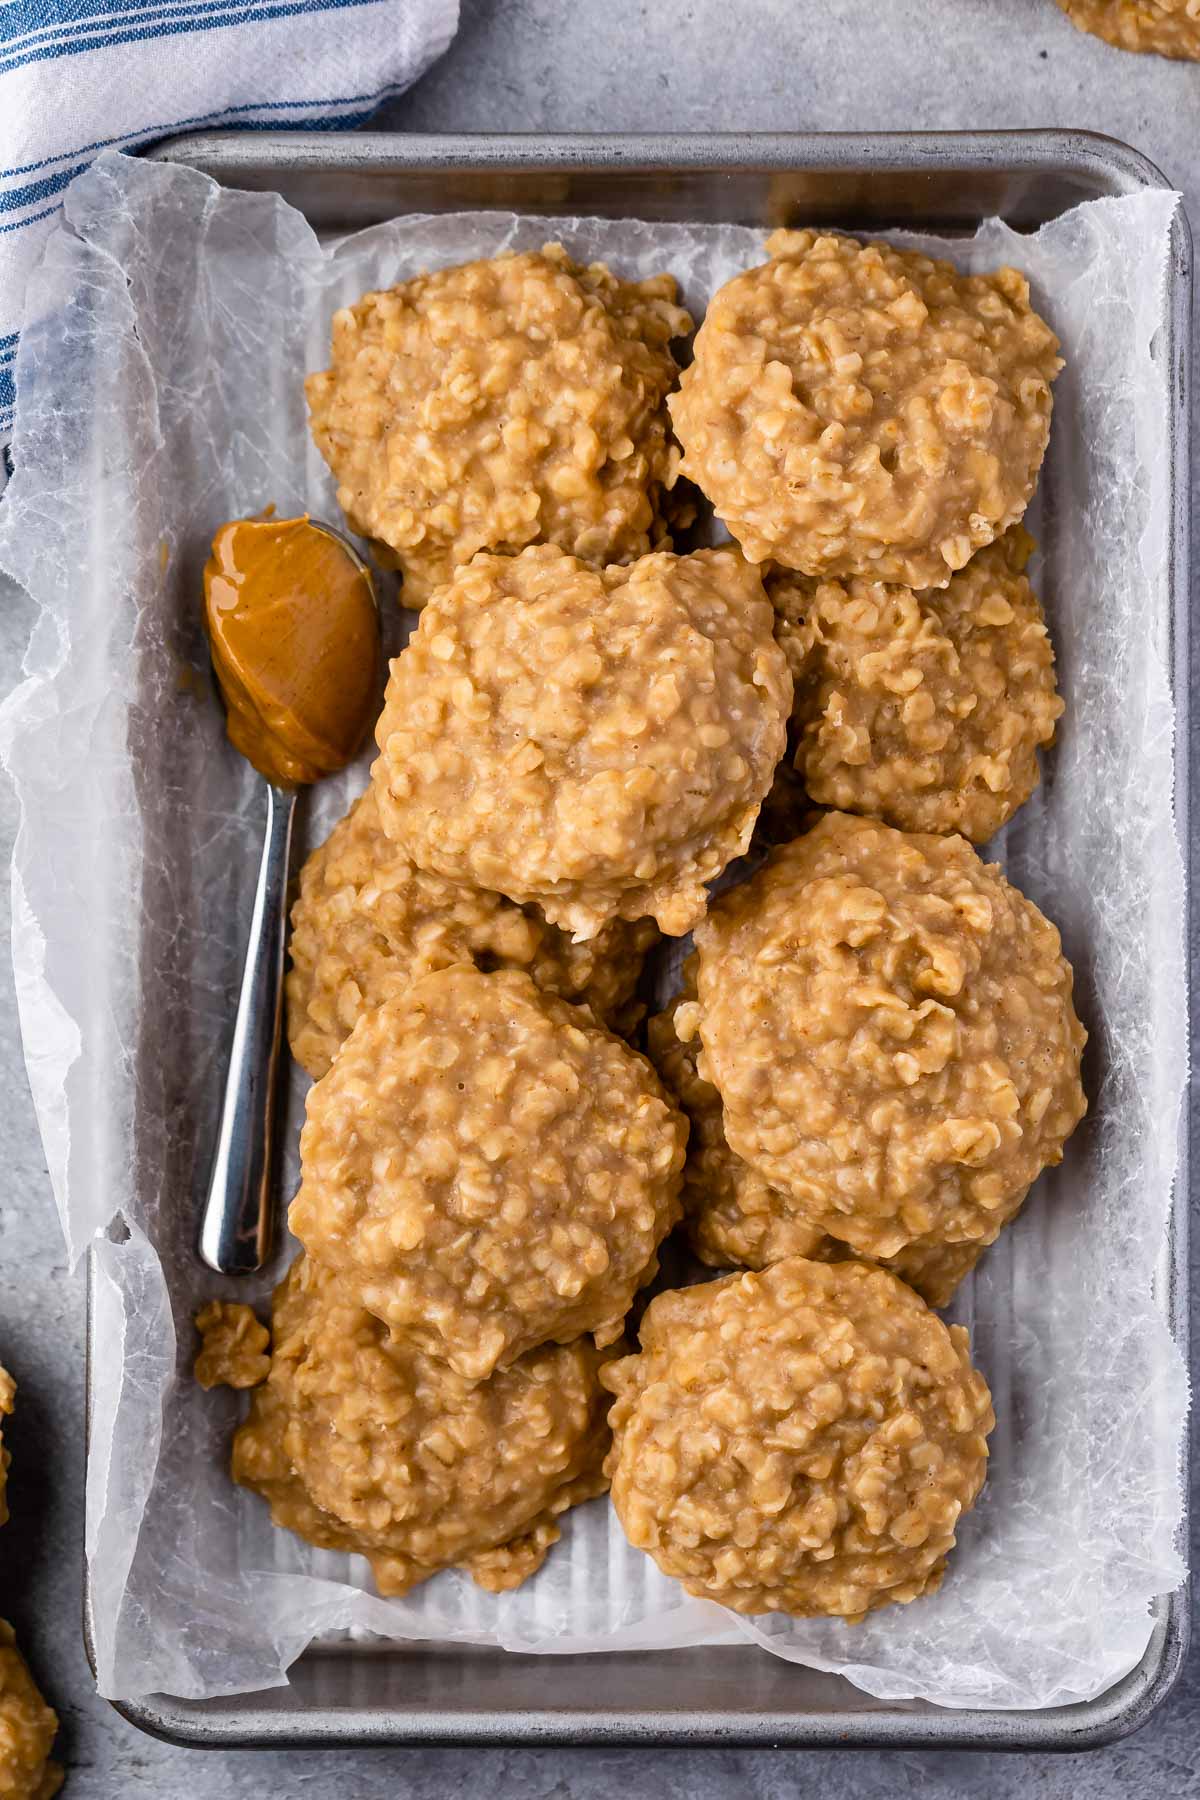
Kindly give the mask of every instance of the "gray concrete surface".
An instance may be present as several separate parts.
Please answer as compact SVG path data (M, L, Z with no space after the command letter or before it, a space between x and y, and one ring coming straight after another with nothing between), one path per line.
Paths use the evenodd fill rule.
M88 1800L202 1800L260 1795L419 1800L453 1794L577 1800L652 1794L666 1800L818 1793L833 1800L921 1793L930 1800L980 1794L999 1800L1167 1800L1200 1794L1200 1658L1194 1658L1172 1700L1136 1739L1087 1757L990 1759L969 1755L520 1752L213 1754L179 1750L143 1737L94 1697L79 1634L83 1516L83 1298L80 1280L66 1269L22 1068L6 958L0 963L0 1341L22 1387L11 1439L15 1459L11 1523L4 1544L4 1599L62 1721L61 1753L69 1768L68 1794ZM384 115L393 129L839 128L1084 126L1106 131L1148 152L1188 195L1193 220L1200 221L1200 68L1124 56L1076 33L1049 0L683 0L671 7L626 0L464 0L462 35L442 65ZM27 604L12 593L0 597L0 691L16 679L29 621ZM16 824L11 793L0 783L2 859Z

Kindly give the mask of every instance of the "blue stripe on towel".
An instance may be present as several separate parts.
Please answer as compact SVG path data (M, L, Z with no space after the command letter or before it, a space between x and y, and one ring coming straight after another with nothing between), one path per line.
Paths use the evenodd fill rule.
M318 6L310 0L288 0L283 4L229 7L224 0L207 0L211 10L206 12L202 6L187 6L185 16L168 19L147 28L113 26L111 30L35 45L27 50L8 50L0 52L0 75L22 66L120 44L141 42L248 23L375 4L378 0L321 0ZM222 11L227 12L225 17L216 16Z
M72 30L82 26L94 28L99 20L132 16L138 9L137 0L127 4L112 0L10 0L0 7L0 43L10 42L50 31Z
M34 50L49 43L78 44L82 39L117 33L165 16L223 10L226 0L131 0L130 4L113 8L110 3L104 15L93 20L45 25L37 30L7 39L0 33L0 55L5 61L30 59ZM307 0L302 11L315 13L329 9L333 0ZM2 16L4 0L0 0L0 16Z
M0 39L22 35L39 28L81 21L114 10L112 0L11 0L0 15Z
M58 193L89 165L85 162L73 165L53 175L22 187L0 192L0 214L15 211L45 199L53 194Z
M50 217L57 213L61 208L56 204L35 214L4 224L0 224L0 235L20 230L39 221Z
M133 142L151 142L193 127L204 127L231 121L246 111L301 112L308 108L368 106L364 118L380 105L383 98L393 91L402 91L407 84L398 84L394 87L352 95L340 95L281 101L238 102L223 109L150 124L134 133L126 133L74 147L32 163L0 169L0 182L35 172L54 164L89 156L104 149ZM313 122L306 119L282 121L290 128L313 128ZM364 5L376 0L362 0ZM350 115L338 115L342 119Z

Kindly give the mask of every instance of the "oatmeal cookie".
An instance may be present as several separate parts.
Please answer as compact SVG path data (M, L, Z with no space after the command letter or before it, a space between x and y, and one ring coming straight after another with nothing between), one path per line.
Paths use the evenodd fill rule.
M1029 797L1040 779L1037 750L1051 744L1064 705L1056 690L1053 652L1041 606L1023 572L1034 543L1017 525L953 576L946 588L919 591L858 577L841 582L780 572L766 582L795 683L793 722L798 734L796 770L812 800L823 806L874 816L909 832L961 833L977 844L990 839Z
M12 1627L0 1618L0 1800L51 1800L62 1784L63 1770L48 1758L59 1726L55 1712L44 1702L18 1648ZM17 1384L7 1370L0 1365L0 1421L12 1414ZM11 1456L0 1437L0 1526L8 1521L6 1488Z
M745 850L785 742L792 685L758 574L734 549L645 556L631 566L592 570L554 547L541 545L512 558L480 556L425 607L418 631L393 666L377 734L381 755L372 770L382 825L420 868L539 905L549 920L585 940L614 918L652 917L666 933L683 933L704 913L706 883Z
M43 1700L18 1648L11 1625L0 1618L0 1795L5 1800L51 1800L63 1783L63 1769L48 1758L59 1726L56 1714Z
M314 1255L351 1276L365 1306L408 1342L476 1381L545 1341L567 1342L589 1331L603 1344L618 1337L635 1292L656 1273L658 1245L678 1216L686 1123L668 1102L649 1063L575 1007L541 994L523 972L483 973L461 966L425 977L399 997L362 1016L325 1077L310 1090L301 1142L301 1184L290 1209L290 1228Z
M533 543L553 543L597 567L630 560L670 542L663 507L678 454L669 443L665 397L678 372L668 344L692 329L668 274L637 283L618 279L601 263L578 267L559 245L535 253L505 254L418 277L386 292L370 293L333 317L331 368L306 380L314 440L337 480L339 501L352 528L389 546L404 574L404 604L419 605L479 550L514 553Z
M593 937L579 942L558 927L550 924L539 907L530 903L524 910L536 920L540 931L538 947L528 968L535 985L546 993L588 1008L597 1021L619 1036L632 1037L648 1010L637 993L647 956L662 937L653 919L613 919ZM497 965L483 962L484 968Z
M676 1012L695 1003L695 957L684 966L685 986L669 1007L648 1021L648 1052L669 1092L690 1122L683 1190L684 1217L692 1247L699 1258L711 1267L743 1266L758 1270L793 1254L827 1263L846 1259L849 1247L806 1219L794 1202L730 1149L725 1135L723 1105L717 1089L699 1073L699 1038L681 1039L675 1029ZM946 1306L983 1251L982 1244L915 1243L902 1248L884 1263L932 1306Z
M1078 1072L1086 1036L1072 1005L1072 973L1053 925L961 838L901 833L881 824L834 813L772 857L750 881L720 897L696 933L698 1003L676 1014L681 1034L701 1034L700 1071L721 1093L728 1144L812 1223L873 1258L891 1257L906 1246L988 1245L1015 1213L1040 1170L1061 1160L1063 1145L1087 1108Z
M497 893L474 889L418 869L382 830L374 791L369 788L305 862L293 911L287 994L288 1033L293 1056L315 1080L326 1073L338 1049L363 1012L399 995L423 974L469 961L484 969L525 968L542 990L590 1007L598 1021L622 1032L635 1026L640 1015L635 996L645 957L658 935L652 921L614 921L586 944L576 944L532 906L521 908Z
M778 231L768 240L769 261L734 278L715 295L695 341L695 357L668 404L684 451L682 471L702 489L752 561L773 561L815 577L860 575L913 587L938 587L1021 516L1033 491L1049 434L1052 380L1061 367L1055 335L1030 307L1028 283L1014 268L974 277L916 252L811 231Z
M268 1500L273 1521L318 1546L367 1556L381 1594L401 1595L442 1568L461 1565L490 1592L515 1587L537 1569L560 1534L554 1519L568 1508L605 1490L606 1400L597 1377L605 1356L588 1340L536 1350L477 1385L406 1341L394 1339L338 1276L301 1254L275 1293L269 1379L254 1392L248 1418L234 1436L233 1478Z
M767 1269L663 1294L652 1302L641 1325L641 1353L609 1364L601 1378L617 1397L610 1419L615 1441L607 1463L614 1506L630 1541L691 1592L741 1612L839 1616L854 1620L887 1603L906 1603L939 1586L960 1517L973 1506L985 1479L988 1434L995 1423L987 1384L970 1363L966 1330L945 1325L896 1277L854 1262L824 1265L794 1256Z
M1174 59L1200 60L1200 0L1058 0L1058 4L1076 26L1124 50L1155 53Z

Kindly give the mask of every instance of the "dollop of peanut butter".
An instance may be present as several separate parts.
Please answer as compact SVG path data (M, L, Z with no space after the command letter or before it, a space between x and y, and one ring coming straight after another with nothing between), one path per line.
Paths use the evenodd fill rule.
M347 765L358 751L377 710L380 649L378 618L369 577L346 546L306 516L292 519L256 518L230 521L218 529L204 573L205 617L215 671L227 706L227 733L232 744L270 783L287 787L310 783Z

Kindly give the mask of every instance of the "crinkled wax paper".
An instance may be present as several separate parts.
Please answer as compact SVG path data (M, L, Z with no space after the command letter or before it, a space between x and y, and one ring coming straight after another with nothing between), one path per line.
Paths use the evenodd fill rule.
M1002 851L1014 877L1062 927L1088 1029L1089 1119L970 1285L961 1306L999 1413L991 1477L938 1597L849 1626L834 1621L744 1621L686 1595L627 1545L604 1500L574 1512L544 1570L518 1593L490 1598L452 1572L395 1602L371 1594L365 1566L272 1531L262 1502L231 1487L224 1463L239 1400L191 1382L193 1308L218 1287L192 1254L196 1199L206 1175L264 812L257 781L225 745L200 631L199 574L214 525L268 503L336 518L332 486L307 434L300 376L325 362L331 313L356 294L450 260L561 236L577 257L607 256L627 274L672 269L697 314L716 285L761 255L760 235L745 228L472 217L402 219L328 246L275 195L226 192L187 169L109 156L73 186L32 295L32 323L22 339L15 476L0 512L0 561L41 607L23 682L0 717L0 741L23 807L14 865L14 957L28 1068L71 1254L97 1240L94 1390L87 1524L101 1692L200 1696L276 1685L309 1639L345 1629L547 1651L757 1641L782 1657L845 1674L873 1695L1017 1708L1091 1697L1132 1668L1148 1643L1150 1598L1175 1586L1186 1375L1152 1297L1172 1182L1185 1059L1181 860L1171 813L1173 724L1164 578L1167 375L1154 351L1174 197L1162 194L1086 204L1027 238L994 223L950 248L965 266L1021 265L1065 345L1052 442L1034 523L1045 541L1041 575L1069 708L1041 790L1009 831ZM363 778L364 766L314 797L308 835L315 842Z

